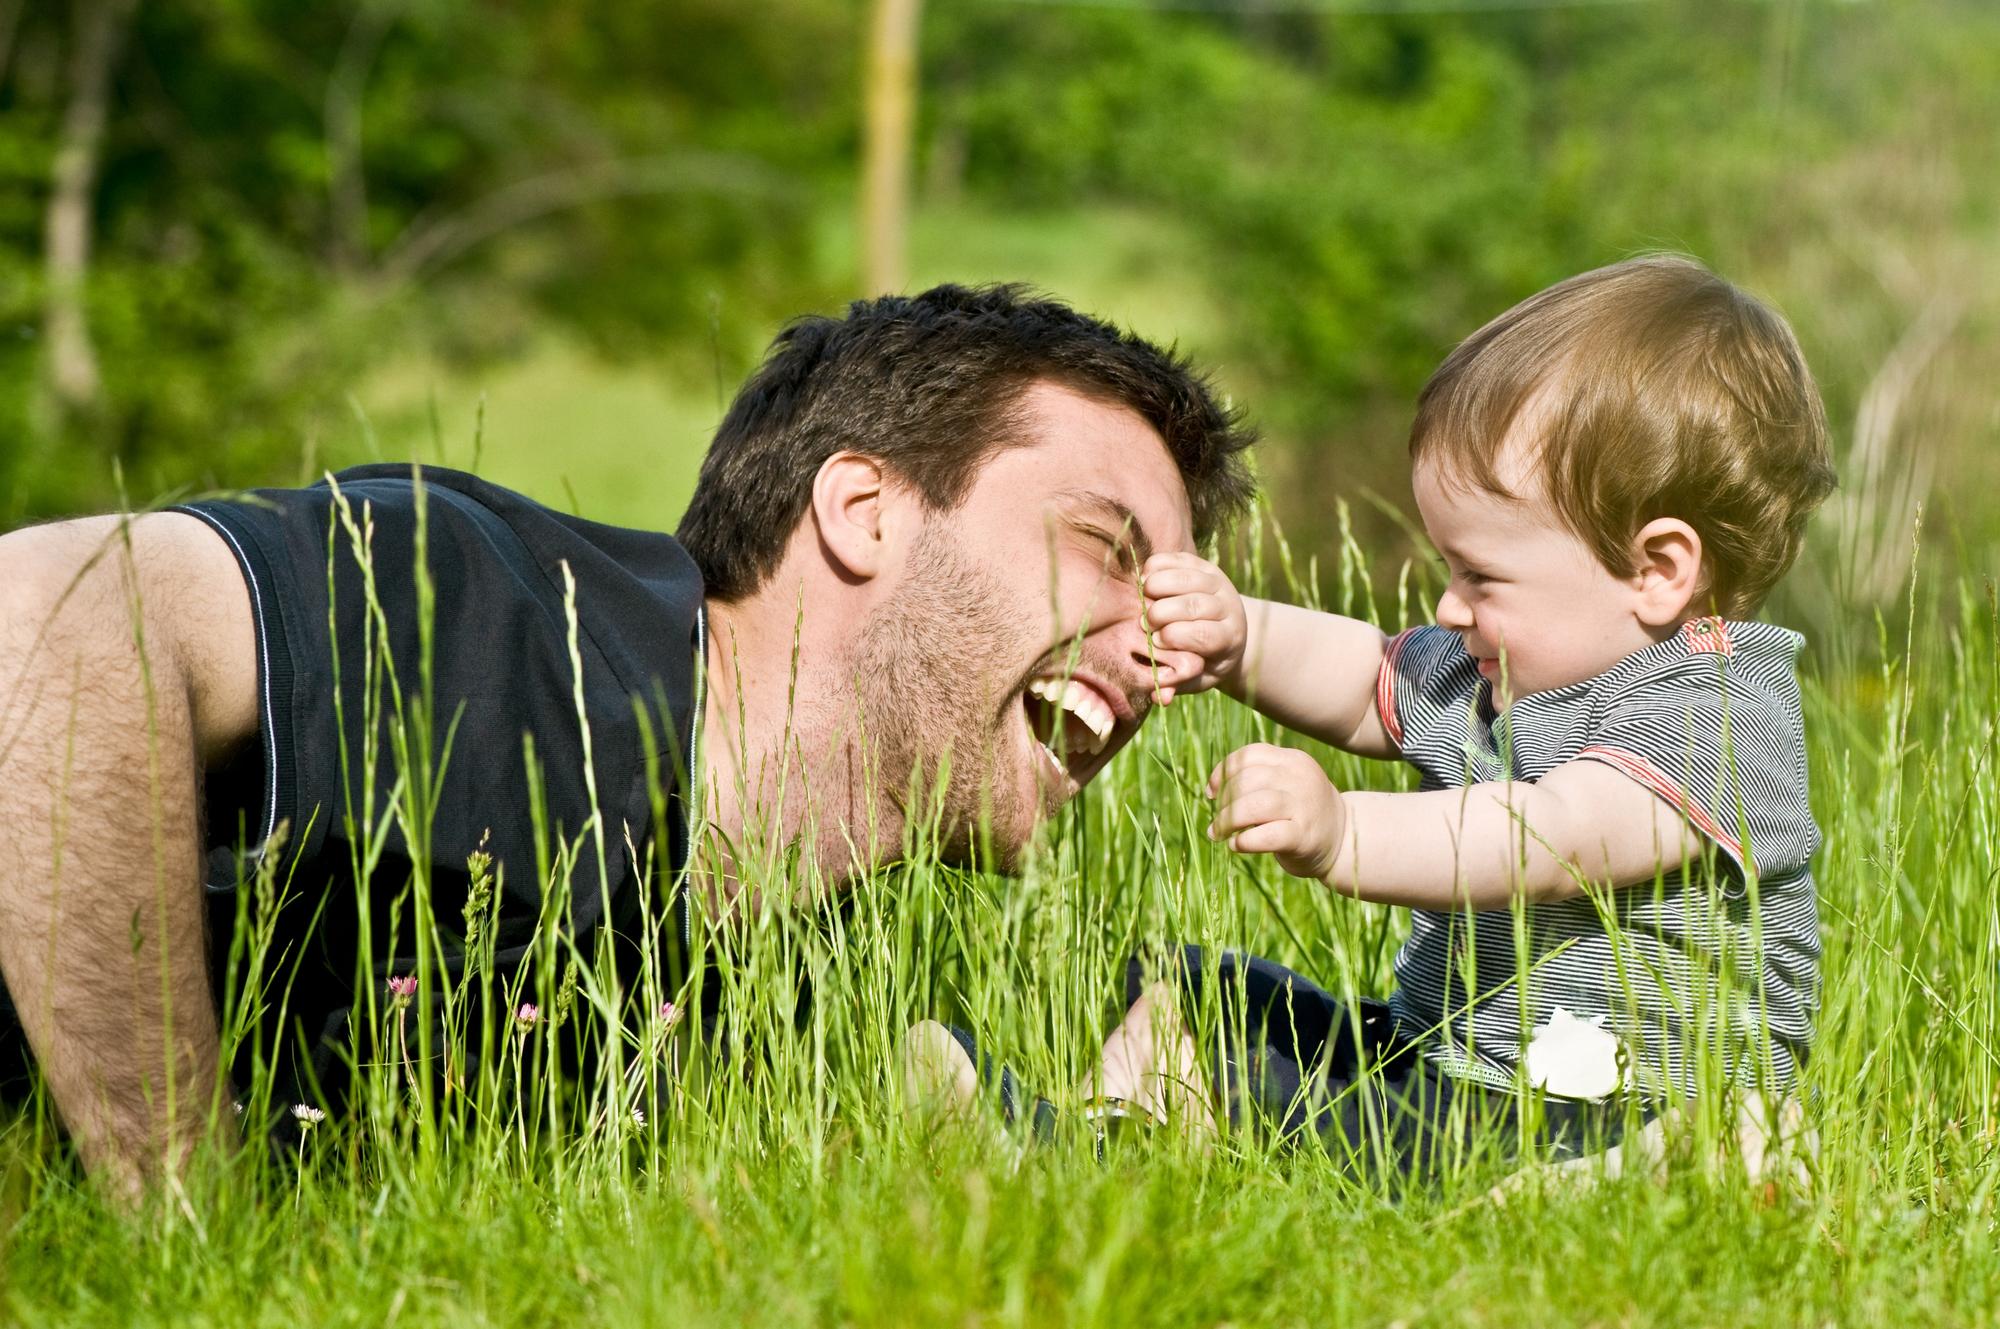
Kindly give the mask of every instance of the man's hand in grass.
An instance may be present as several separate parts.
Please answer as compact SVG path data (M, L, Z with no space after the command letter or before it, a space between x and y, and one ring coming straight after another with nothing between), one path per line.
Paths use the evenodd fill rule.
M1240 674L1249 629L1243 600L1227 576L1214 564L1193 554L1169 553L1152 556L1141 573L1147 626L1158 649L1156 699L1164 705L1177 693L1193 693L1220 687L1229 689Z
M1270 853L1291 875L1325 881L1331 874L1348 826L1348 811L1341 791L1335 787L1317 761L1306 752L1259 743L1241 748L1225 759L1210 776L1207 791L1216 804L1216 814L1207 831L1211 839L1220 839L1238 853Z

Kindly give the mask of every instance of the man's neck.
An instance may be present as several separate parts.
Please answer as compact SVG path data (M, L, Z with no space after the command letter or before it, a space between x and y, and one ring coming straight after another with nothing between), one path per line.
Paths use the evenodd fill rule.
M836 687L848 674L849 655L840 637L822 641L798 596L782 600L761 592L737 603L709 600L701 775L710 828L723 859L721 892L734 895L741 876L760 864L779 865L803 835L811 838L804 850L827 877L843 879L851 873L855 851L868 852L870 835L849 739L853 700Z

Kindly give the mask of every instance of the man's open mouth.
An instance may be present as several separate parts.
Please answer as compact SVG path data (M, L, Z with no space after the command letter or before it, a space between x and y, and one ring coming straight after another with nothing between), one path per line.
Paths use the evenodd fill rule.
M1031 741L1062 799L1068 797L1091 778L1107 759L1122 722L1112 700L1098 686L1081 678L1052 675L1031 679L1021 696Z

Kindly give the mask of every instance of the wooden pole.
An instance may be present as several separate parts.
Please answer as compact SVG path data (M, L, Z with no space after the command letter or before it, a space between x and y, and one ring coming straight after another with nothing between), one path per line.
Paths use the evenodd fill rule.
M95 406L103 387L84 303L93 237L91 205L107 124L111 76L126 25L138 0L76 0L68 97L53 163L50 198L45 215L45 286L43 315L49 385L58 407L66 413L81 413Z
M864 70L864 136L859 231L863 295L870 296L902 290L907 280L907 238L919 36L922 0L874 0Z

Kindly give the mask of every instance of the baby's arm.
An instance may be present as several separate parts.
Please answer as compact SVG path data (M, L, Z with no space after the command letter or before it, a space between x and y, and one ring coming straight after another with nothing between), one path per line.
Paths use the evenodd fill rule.
M1672 806L1644 786L1599 761L1575 760L1557 767L1537 782L1488 782L1457 789L1410 793L1342 792L1333 786L1316 760L1304 752L1259 744L1236 751L1212 773L1209 790L1218 807L1209 833L1242 853L1273 853L1286 870L1365 900L1440 910L1505 908L1512 900L1551 901L1581 894L1577 879L1619 887L1645 883L1704 853L1705 841Z
M1280 603L1242 597L1216 565L1190 554L1162 554L1147 561L1143 579L1147 618L1156 640L1172 656L1175 668L1161 667L1162 695L1219 688L1289 728L1359 755L1388 758L1398 755L1373 705L1387 638L1378 628L1358 620Z

